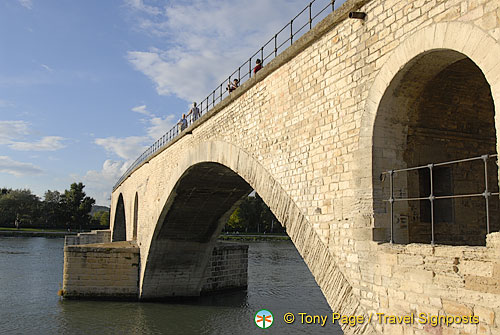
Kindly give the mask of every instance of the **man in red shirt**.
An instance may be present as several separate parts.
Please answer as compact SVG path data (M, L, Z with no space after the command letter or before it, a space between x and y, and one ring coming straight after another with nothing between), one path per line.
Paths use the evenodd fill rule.
M262 67L262 63L260 59L257 59L256 61L256 65L253 70L254 74L256 74Z

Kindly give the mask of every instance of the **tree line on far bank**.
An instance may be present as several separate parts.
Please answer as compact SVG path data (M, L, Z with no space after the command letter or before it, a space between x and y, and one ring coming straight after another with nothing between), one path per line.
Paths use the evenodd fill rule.
M224 232L267 233L284 233L285 229L281 225L269 208L258 194L256 192L254 196L249 196L243 200L230 217L224 228Z
M59 228L68 229L106 229L109 225L109 211L102 211L95 213L92 217L90 214L95 201L93 198L87 196L83 190L85 186L81 182L71 184L70 189L63 192L49 190L45 192L44 199L42 200L28 189L10 189L4 188L0 190L0 226L5 227L57 229Z

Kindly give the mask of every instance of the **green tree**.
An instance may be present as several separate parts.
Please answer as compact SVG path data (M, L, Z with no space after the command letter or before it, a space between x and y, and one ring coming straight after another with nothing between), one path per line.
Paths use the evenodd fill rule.
M226 225L225 230L228 231L241 231L245 230L245 223L242 219L240 214L241 210L239 206L231 215Z
M110 215L109 211L104 211L102 215L101 216L100 221L100 225L103 226L109 227L110 223Z
M46 226L61 227L65 225L69 221L69 216L64 207L63 201L63 197L59 191L51 191L49 190L45 192L43 206L43 217Z
M261 233L266 232L282 232L283 230L278 221L259 195L255 193L255 196L249 196L242 201L237 209L232 214L226 224L226 230L231 231L240 231Z
M90 222L91 218L89 214L91 210L92 206L95 202L95 200L87 196L83 190L85 186L81 183L71 183L70 190L66 190L62 197L62 201L65 211L69 218L69 222L68 223L70 228L77 228L88 225Z
M3 189L0 196L0 224L5 225L13 225L16 219L19 218L20 225L26 225L31 226L41 224L41 203L39 199L36 195L32 194L30 190L26 189L20 190Z

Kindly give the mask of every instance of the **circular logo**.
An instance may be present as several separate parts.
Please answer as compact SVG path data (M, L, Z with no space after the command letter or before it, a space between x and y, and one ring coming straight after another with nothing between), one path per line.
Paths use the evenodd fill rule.
M264 329L269 328L273 323L274 318L271 312L263 309L263 310L258 311L255 315L254 319L255 323L259 328Z

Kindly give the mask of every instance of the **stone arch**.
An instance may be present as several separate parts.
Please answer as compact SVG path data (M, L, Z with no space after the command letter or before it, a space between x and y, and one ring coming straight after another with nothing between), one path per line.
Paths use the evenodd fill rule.
M387 222L387 213L383 213L381 202L382 192L379 186L380 168L377 164L377 157L381 155L391 156L398 155L396 148L390 152L382 153L377 149L390 144L379 145L389 140L385 137L387 133L399 133L399 137L406 136L408 129L385 128L385 133L376 126L383 114L387 101L388 92L394 96L398 87L402 87L406 90L411 89L425 93L425 86L443 71L453 64L457 64L461 62L470 68L476 67L483 77L484 81L490 88L490 97L494 121L492 120L493 128L498 128L500 114L496 112L495 102L500 101L500 67L496 62L497 56L500 52L500 44L488 34L471 24L454 22L447 22L428 26L416 32L399 45L391 54L377 75L370 89L367 99L363 116L359 143L360 154L373 159L365 159L371 163L371 211L375 218L374 239L387 240L388 232L380 222ZM428 67L424 68L422 64L429 60ZM387 113L385 117L398 118ZM421 72L414 71L420 67ZM498 148L498 140L494 146Z
M352 288L335 263L334 259L327 247L320 239L312 226L288 194L266 169L255 159L243 150L229 143L220 141L202 142L190 148L178 162L170 177L174 184L167 187L165 194L159 202L163 207L150 242L147 254L143 259L140 280L141 299L155 298L173 296L177 278L173 272L169 282L160 283L160 277L168 275L161 266L159 259L155 260L155 253L161 253L161 248L169 247L162 244L169 240L174 245L176 240L180 240L186 231L181 225L170 225L174 229L169 232L162 231L162 226L177 220L168 221L169 217L168 209L179 199L185 201L186 190L195 187L196 178L189 178L198 175L205 179L222 177L215 181L219 186L227 201L226 205L220 208L219 216L229 213L235 202L253 188L259 194L282 224L322 290L328 302L334 311L347 314L365 314L357 299L352 292ZM215 217L210 219L211 224L200 228L199 233L190 240L191 251L197 252L196 248L202 245L207 249L211 246L221 228ZM192 281L190 293L195 296L199 283ZM209 253L211 248L198 253L198 258ZM364 324L358 327L364 329L371 326ZM232 188L235 194L227 193ZM204 268L207 264L196 264ZM177 214L173 210L172 219Z
M133 218L133 229L132 240L137 240L138 219L138 194L136 191L134 199Z
M120 241L126 241L126 225L125 208L124 203L123 196L120 192L114 213L113 231L112 240L113 242Z

